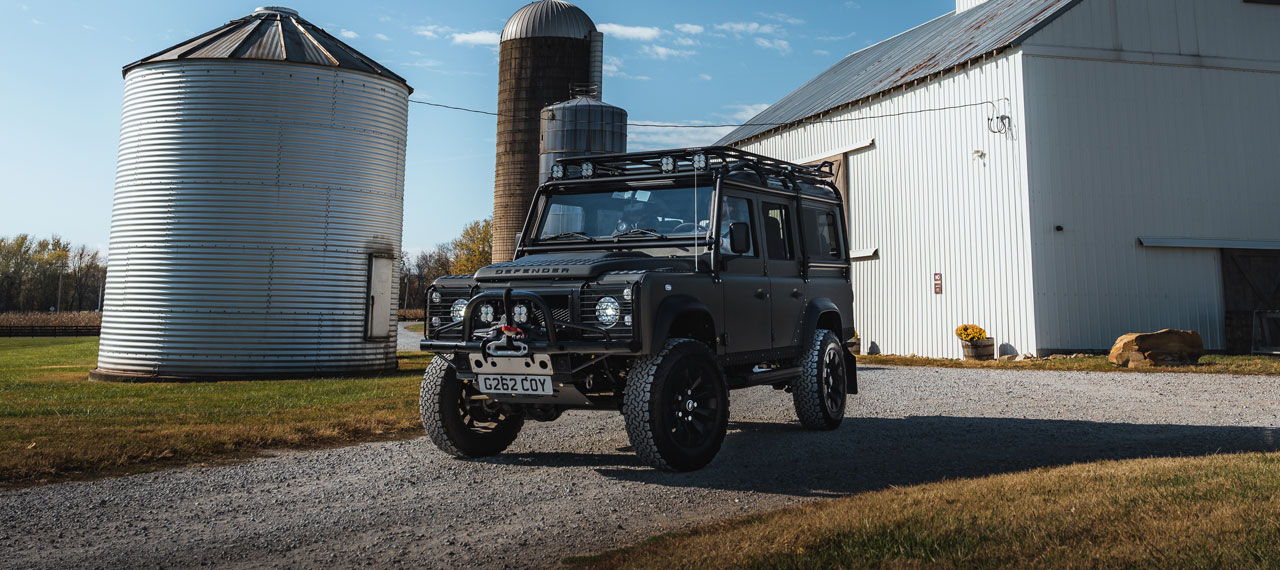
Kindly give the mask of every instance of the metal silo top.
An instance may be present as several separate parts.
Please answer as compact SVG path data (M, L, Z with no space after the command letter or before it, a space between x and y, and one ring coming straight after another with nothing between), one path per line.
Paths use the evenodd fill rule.
M258 8L250 15L230 22L218 28L127 65L123 69L124 74L141 65L164 61L226 59L274 61L339 68L373 74L397 81L408 86L404 79L301 17L292 9L272 6Z
M561 0L541 0L527 5L513 14L504 27L501 37L501 41L524 38L547 37L585 38L592 32L597 31L594 23L580 8Z

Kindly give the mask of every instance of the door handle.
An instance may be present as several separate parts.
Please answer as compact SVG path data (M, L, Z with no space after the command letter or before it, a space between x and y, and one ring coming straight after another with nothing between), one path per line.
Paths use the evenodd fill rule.
M802 295L801 291L797 288L798 289L793 289L791 293L790 292L791 297L796 298L798 299L802 297Z
M758 289L755 293L755 297L762 300L767 298L769 294L762 289Z

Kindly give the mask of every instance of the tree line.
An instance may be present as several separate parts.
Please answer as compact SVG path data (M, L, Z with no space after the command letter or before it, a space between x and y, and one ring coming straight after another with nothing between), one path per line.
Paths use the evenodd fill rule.
M12 238L0 237L0 312L61 310L66 311L89 311L98 310L106 272L105 261L97 250L84 245L74 245L56 235L46 239L37 239L27 234L20 234Z
M458 238L411 256L405 252L401 252L400 271L401 310L424 310L426 290L435 279L444 275L470 274L491 263L492 253L491 220L487 219L469 223Z

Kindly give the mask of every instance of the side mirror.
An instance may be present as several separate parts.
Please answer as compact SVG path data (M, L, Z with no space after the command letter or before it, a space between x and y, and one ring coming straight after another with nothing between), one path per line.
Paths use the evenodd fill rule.
M735 254L746 254L751 250L750 225L744 222L735 222L730 225L729 231L730 251Z

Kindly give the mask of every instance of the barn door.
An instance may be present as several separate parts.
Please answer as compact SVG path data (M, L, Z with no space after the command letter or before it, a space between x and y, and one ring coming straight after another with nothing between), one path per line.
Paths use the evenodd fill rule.
M1234 354L1280 351L1280 251L1265 250L1223 249L1222 257L1227 352Z

